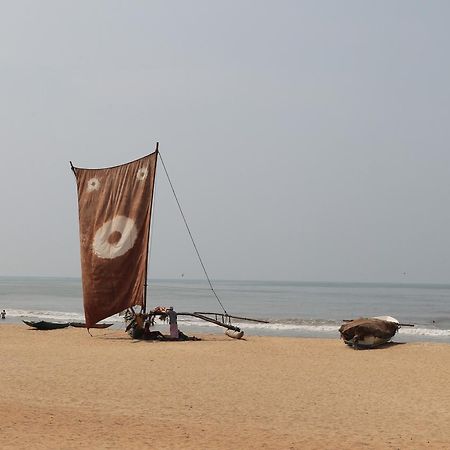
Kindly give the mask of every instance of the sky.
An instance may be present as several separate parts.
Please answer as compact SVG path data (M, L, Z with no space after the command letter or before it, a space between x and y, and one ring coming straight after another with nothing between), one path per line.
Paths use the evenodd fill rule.
M0 2L0 202L0 276L81 276L76 188L69 161L80 167L106 167L130 161L154 151L156 141L211 279L450 283L450 125L450 3L446 1L261 1L239 0L215 1L20 0ZM159 171L156 186L149 274L150 278L201 278L203 273L163 171Z

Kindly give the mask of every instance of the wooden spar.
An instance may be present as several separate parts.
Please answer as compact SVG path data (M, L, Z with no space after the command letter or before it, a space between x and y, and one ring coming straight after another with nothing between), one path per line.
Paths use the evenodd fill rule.
M200 319L217 325L237 332L241 331L239 327L236 327L230 324L224 323L211 318L199 313L194 312L194 313L181 312L181 313L177 312L178 317L179 316L183 315L184 316L189 316L196 317Z
M399 327L412 327L416 326L414 324L410 324L398 323ZM344 319L341 321L346 322L351 322L356 319Z
M195 312L195 314L206 315L212 315L226 317L233 318L235 319L249 321L259 323L271 323L268 321L243 317L220 313L204 312Z
M146 259L145 268L144 293L143 306L143 312L146 312L147 295L148 277L148 262L149 256L150 234L150 229L152 222L153 207L154 199L154 188L156 176L156 170L158 158L159 150L159 142L156 142L156 146L155 153L156 151L155 172L153 178L152 193L152 197L150 207L150 219L149 228L147 232L148 233L147 242Z

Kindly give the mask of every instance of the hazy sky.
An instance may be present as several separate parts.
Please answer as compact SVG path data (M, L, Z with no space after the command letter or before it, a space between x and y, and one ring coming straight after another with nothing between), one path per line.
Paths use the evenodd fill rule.
M437 282L450 282L450 2L446 1L193 1L10 1L0 1L0 186L1 192L0 275L80 276L76 184L68 160L81 167L102 167L123 163L152 152L157 141L211 278L221 279ZM201 277L202 273L162 170L158 174L150 269L150 277Z

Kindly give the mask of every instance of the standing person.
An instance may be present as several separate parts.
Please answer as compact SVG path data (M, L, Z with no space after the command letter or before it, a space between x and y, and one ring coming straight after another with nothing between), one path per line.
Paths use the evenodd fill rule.
M3 309L1 313L1 319L5 319L6 317L6 311Z
M167 314L169 318L170 330L170 334L171 338L176 339L180 338L179 337L179 331L177 323L177 313L174 311L172 306L168 308Z

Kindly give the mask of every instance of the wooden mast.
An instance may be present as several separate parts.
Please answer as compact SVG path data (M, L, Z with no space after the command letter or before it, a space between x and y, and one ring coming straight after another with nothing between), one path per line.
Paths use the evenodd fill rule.
M145 267L144 293L143 306L143 312L146 313L147 294L148 278L148 261L149 257L150 235L150 230L152 223L153 206L154 200L154 190L156 175L156 170L159 151L159 142L156 142L156 147L155 151L156 155L155 168L155 173L153 177L152 191L152 195L150 207L150 219L147 238L146 262Z

